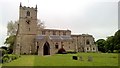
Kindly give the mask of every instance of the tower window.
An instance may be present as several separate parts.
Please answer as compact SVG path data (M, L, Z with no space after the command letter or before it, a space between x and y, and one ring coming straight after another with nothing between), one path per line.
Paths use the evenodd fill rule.
M28 10L27 12L27 16L30 16L30 12Z

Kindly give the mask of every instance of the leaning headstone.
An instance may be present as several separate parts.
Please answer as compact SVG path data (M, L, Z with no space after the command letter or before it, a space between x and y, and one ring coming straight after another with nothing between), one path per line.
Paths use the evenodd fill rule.
M88 56L88 61L93 61L93 57L92 56Z
M76 57L78 56L76 56L71 57L75 60L79 59Z
M80 61L83 61L83 57L81 55L79 58Z

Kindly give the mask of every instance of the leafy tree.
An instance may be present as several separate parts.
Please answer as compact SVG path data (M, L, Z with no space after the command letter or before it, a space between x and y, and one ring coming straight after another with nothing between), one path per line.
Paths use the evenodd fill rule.
M114 42L115 48L114 46L115 50L119 50L120 53L120 30L119 30L115 33L114 38Z
M9 45L8 49L8 53L12 53L13 51L13 47L16 35L17 29L18 29L18 25L19 21L14 21L16 22L10 21L9 21L7 25L7 33L8 37L6 39L4 43L5 44Z
M113 52L114 50L114 36L111 36L107 38L105 43L105 47L107 52Z
M18 27L18 21L12 22L14 21L10 21L9 23L8 21L7 28L7 34L8 36L15 35L16 35L16 34Z
M9 44L8 51L8 53L12 53L13 51L13 47L16 35L12 35L8 37L7 36L5 43L3 44Z
M40 29L44 29L45 27L44 22L40 22L42 21L38 19L37 22L37 28Z
M115 51L120 53L120 30L116 31L118 32L115 32L114 36L111 36L107 37L107 39L106 40L102 39L97 40L96 43L98 46L98 50L102 52L112 52L113 53Z
M102 52L105 52L106 51L105 48L106 50L105 45L105 40L103 39L99 39L96 41L97 47L98 45L98 50Z
M0 47L0 49L3 49L5 50L9 49L5 46L1 46L3 47Z

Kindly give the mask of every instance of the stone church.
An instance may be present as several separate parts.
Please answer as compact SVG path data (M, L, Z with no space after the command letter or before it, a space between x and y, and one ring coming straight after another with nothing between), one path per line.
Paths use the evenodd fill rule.
M97 52L98 49L97 48L94 42L94 37L91 35L86 34L78 35L73 35L71 34L71 30L63 30L59 29L61 30L55 29L38 29L37 26L37 4L35 8L31 7L22 6L20 3L19 10L19 17L18 30L16 35L16 39L14 47L13 53L18 54L34 54L43 56L44 55L51 55L55 54L62 48L66 51L83 52Z

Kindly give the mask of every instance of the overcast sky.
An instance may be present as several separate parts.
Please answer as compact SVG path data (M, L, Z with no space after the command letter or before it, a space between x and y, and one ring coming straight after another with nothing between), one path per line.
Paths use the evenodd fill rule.
M38 19L39 19L45 23L46 28L66 29L68 29L72 31L72 34L90 34L94 36L95 38L95 40L102 38L104 39L108 36L114 35L118 28L118 1L120 0L0 0L0 45L4 45L3 44L7 35L7 25L8 21L14 21L19 20L19 5L21 1L22 5L22 6L26 6L35 7L36 3L38 7Z

